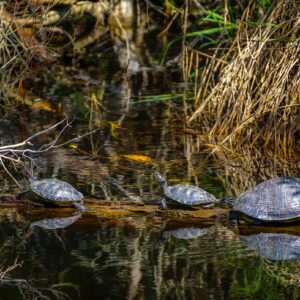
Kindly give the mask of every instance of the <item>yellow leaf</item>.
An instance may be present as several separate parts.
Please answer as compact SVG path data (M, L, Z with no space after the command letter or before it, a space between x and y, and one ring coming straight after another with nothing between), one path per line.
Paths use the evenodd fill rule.
M125 158L125 159L137 162L144 163L152 163L152 159L148 156L143 155L131 154L127 154L125 155L121 155L121 157Z
M117 135L116 130L118 128L120 128L120 126L114 122L110 121L108 123L110 124L111 128L110 133L111 131L111 136L112 136L117 139L119 139Z
M33 102L32 107L37 110L42 110L54 112L55 111L52 107L51 103L47 100L45 99L38 99L37 101Z
M69 147L73 149L77 149L78 147L78 145L76 144L70 144Z

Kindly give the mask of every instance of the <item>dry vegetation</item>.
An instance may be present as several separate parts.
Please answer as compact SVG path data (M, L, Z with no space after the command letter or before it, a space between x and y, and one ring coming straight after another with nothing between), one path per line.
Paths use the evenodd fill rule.
M300 16L299 4L295 1L283 1L279 0L274 2L264 17L254 26L251 22L251 11L256 7L252 1L244 12L242 19L237 25L236 36L228 50L218 48L206 64L204 69L198 77L195 110L189 118L188 126L202 133L207 133L211 142L228 147L244 145L250 145L263 146L269 149L276 149L285 154L299 145L300 97L300 78L299 65L300 49L299 44ZM193 49L186 49L187 59L190 65L204 57Z

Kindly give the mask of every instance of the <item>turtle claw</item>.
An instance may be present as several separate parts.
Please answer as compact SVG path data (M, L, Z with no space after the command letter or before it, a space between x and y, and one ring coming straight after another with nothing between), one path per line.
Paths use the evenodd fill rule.
M160 208L163 209L167 209L167 204L165 199L161 200L161 203Z

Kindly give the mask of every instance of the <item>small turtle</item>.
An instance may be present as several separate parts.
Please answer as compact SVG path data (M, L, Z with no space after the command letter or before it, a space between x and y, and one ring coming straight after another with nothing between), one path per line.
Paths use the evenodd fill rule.
M262 222L273 222L294 221L299 220L300 214L300 179L292 177L281 177L273 179L261 183L255 187L239 195L235 203L233 203L233 208L237 213L241 213L247 220L247 216Z
M88 208L82 205L83 201L83 195L68 183L54 178L48 179L36 180L30 173L26 171L25 173L29 181L31 190L37 195L41 197L43 201L51 202L60 206L73 206L78 209L82 211L88 210Z
M204 190L198 187L192 185L184 184L177 184L168 186L166 178L156 171L155 174L156 178L161 185L166 199L163 199L161 203L163 208L167 208L166 200L169 202L176 204L188 206L194 206L201 205L204 207L212 207L215 203L219 201L215 197Z
M300 237L288 234L280 233L261 233L248 236L240 236L240 238L245 244L249 249L254 250L257 254L261 256L275 261L282 260L296 260L300 259Z

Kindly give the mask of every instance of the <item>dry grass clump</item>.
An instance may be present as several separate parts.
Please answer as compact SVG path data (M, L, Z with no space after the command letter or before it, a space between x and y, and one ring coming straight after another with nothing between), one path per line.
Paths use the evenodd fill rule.
M243 192L252 188L263 181L282 176L298 176L300 169L300 163L299 158L293 156L282 158L282 153L276 154L270 153L254 146L248 147L244 146L237 149L237 152L227 151L224 149L215 153L215 156L217 160L222 167L216 170L216 176L223 184L227 192L231 195L236 196Z
M30 70L30 64L29 64L33 57L38 59L41 57L50 57L44 42L36 39L35 36L41 32L42 26L36 27L37 23L37 16L42 5L38 4L29 4L25 1L5 1L0 3L0 79L1 87L0 98L1 104L9 105L12 104L10 100L11 96L15 94L14 89L19 80L26 76Z
M300 17L299 2L292 0L277 0L260 23L253 26L248 18L249 13L246 9L242 20L238 25L236 37L231 47L222 59L212 59L200 76L198 95L202 99L188 121L189 126L208 133L211 141L228 146L247 144L253 144L284 149L297 145L300 131L300 74L299 69L300 49L299 45ZM230 61L227 65L223 60L228 60L230 52ZM220 49L216 49L216 53L220 53ZM217 83L213 84L217 77Z

